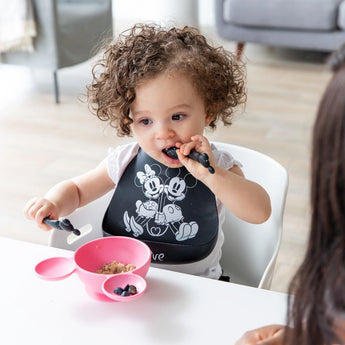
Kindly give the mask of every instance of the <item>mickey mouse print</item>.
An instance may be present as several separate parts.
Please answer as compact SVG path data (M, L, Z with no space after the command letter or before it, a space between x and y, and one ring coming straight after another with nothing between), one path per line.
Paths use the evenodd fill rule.
M174 235L177 241L183 241L196 236L199 227L196 221L190 221L189 223L183 222L183 212L180 206L175 203L184 199L186 195L187 185L184 179L177 176L167 180L167 185L161 179L149 165L145 164L144 168L146 172L138 171L137 178L141 184L143 193L148 199L144 202L140 200L136 200L136 209L137 217L129 216L126 210L123 218L128 232L132 231L134 236L137 237L142 234L145 230L153 237L162 237L169 229ZM196 186L196 179L194 184L188 188L192 188Z
M153 159L140 149L138 154L129 164L119 182L104 218L103 227L105 235L118 235L135 237L147 243L152 251L152 261L166 263L183 263L197 261L207 256L213 248L216 242L218 230L218 217L215 198L212 192L202 183L193 177L184 167L178 168L169 168Z

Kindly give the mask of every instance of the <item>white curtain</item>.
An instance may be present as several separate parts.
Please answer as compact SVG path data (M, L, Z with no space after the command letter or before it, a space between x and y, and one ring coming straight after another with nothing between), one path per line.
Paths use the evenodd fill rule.
M33 12L33 7L32 0L0 0L0 52L13 51L33 51L33 40L36 35L36 29Z

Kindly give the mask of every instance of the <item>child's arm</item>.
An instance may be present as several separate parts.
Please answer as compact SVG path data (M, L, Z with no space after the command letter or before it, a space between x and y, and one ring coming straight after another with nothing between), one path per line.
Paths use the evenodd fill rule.
M110 178L108 174L105 162L102 162L98 167L84 174L69 180L62 181L50 189L44 197L38 197L31 200L25 205L24 212L25 216L29 219L35 220L39 227L45 230L49 230L51 228L43 223L43 219L47 217L54 219L70 214L76 209L87 204L103 195L114 187L114 183Z
M179 159L193 176L202 181L218 198L228 209L238 217L250 223L262 223L268 219L271 213L271 204L269 196L265 190L260 185L245 178L241 169L237 165L229 170L223 168L216 165L208 140L204 137L200 135L194 135L190 143L183 144L179 143L175 145L181 149L177 151ZM211 175L208 170L199 163L192 160L186 157L192 149L202 153L204 152L208 154L211 166L215 168L215 173Z
M271 205L269 196L265 190L258 184L245 178L241 169L237 165L230 169L229 171L217 166L215 169L215 174L209 176L204 182L211 190L223 203L228 209L238 217L245 221L258 224L262 223L268 219L271 213Z

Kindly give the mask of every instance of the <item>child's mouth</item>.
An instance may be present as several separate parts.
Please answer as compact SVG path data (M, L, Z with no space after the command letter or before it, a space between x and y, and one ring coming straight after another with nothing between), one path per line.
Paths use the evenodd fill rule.
M167 156L173 159L178 159L178 157L176 151L177 148L175 146L171 146L173 147L166 148L162 150Z

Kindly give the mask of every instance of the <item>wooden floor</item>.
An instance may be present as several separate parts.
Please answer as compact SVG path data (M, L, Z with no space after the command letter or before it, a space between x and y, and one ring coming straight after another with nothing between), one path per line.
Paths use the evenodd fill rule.
M22 210L26 201L35 195L43 195L48 188L62 179L73 176L93 167L106 155L108 147L132 140L117 138L114 132L89 113L86 104L77 99L90 77L90 61L75 67L59 71L61 104L55 105L52 87L52 75L47 72L20 67L0 65L0 235L45 244L48 238L48 233L40 230L24 218ZM223 141L248 147L269 155L286 167L289 173L290 182L285 212L283 238L272 286L272 290L285 292L291 276L302 259L308 234L309 214L309 170L311 130L320 96L330 76L323 64L327 54L314 53L247 45L245 52L248 69L248 103L244 113L238 115L232 127L228 128L219 127L216 132L208 134L211 140ZM216 44L222 44L229 50L235 49L233 44L220 40L213 31L204 29L204 33Z

